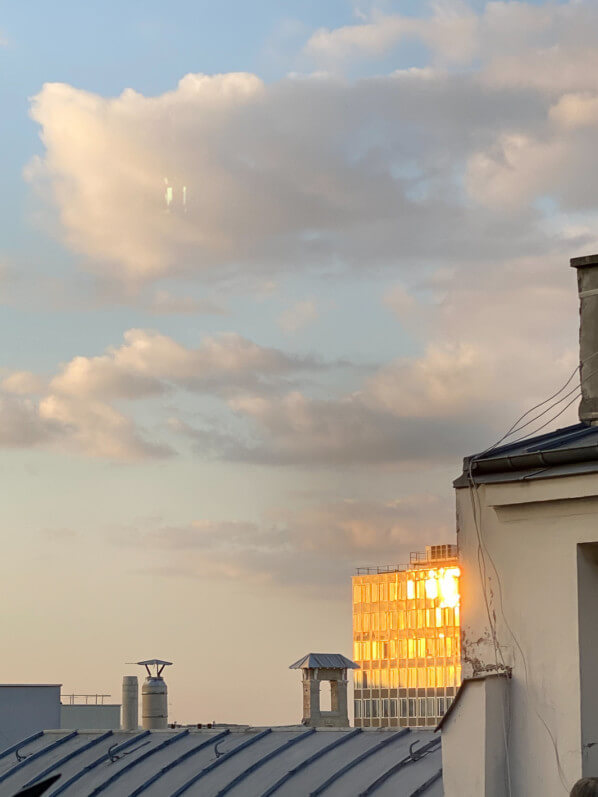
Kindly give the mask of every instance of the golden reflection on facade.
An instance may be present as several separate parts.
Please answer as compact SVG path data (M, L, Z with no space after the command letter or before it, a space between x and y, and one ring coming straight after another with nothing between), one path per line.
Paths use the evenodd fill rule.
M410 566L382 568L359 568L353 579L353 657L362 669L355 671L354 720L356 727L406 726L435 726L451 704L461 680L460 649L459 579L456 545L427 546L426 553L411 554Z

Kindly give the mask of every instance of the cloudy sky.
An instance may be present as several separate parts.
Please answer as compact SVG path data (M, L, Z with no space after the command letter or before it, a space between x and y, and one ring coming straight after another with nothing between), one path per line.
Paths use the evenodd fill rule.
M455 539L452 488L463 455L488 446L526 409L555 391L577 362L577 295L569 258L598 250L598 49L598 6L593 2L461 2L264 0L85 1L0 3L0 303L0 466L2 478L2 587L3 681L61 682L68 692L118 692L127 661L156 656L176 662L169 677L172 720L289 723L300 718L299 683L286 666L308 650L350 652L350 577L356 565L404 562L412 549ZM576 420L574 406L557 423Z

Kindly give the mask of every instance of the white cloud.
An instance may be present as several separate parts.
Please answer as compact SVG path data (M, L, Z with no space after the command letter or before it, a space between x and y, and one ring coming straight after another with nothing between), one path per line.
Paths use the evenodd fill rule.
M548 102L530 89L493 87L472 72L463 75L422 69L351 82L328 75L288 78L266 86L253 75L187 75L174 90L153 98L129 90L111 100L62 84L47 84L33 101L32 116L40 125L45 154L30 164L25 173L57 212L55 222L69 246L86 256L88 266L105 275L134 284L166 276L201 275L207 279L264 278L267 273L292 269L376 268L384 266L411 268L413 263L472 262L483 245L493 244L497 260L522 251L539 251L547 243L536 213L487 212L483 204L466 203L460 180L471 155L520 127L532 135L547 120ZM168 210L165 195L165 176L174 194Z
M44 380L37 375L27 371L17 371L11 373L0 382L0 389L5 393L19 395L25 395L38 394L44 389L45 385Z
M141 565L153 573L171 577L228 578L298 587L314 586L321 592L323 583L331 590L345 589L347 578L354 567L375 562L403 563L409 560L409 552L430 543L452 540L453 531L445 518L450 517L446 503L434 495L424 494L387 502L346 499L301 508L293 512L273 510L269 519L259 524L241 521L197 521L188 525L159 525L150 529L128 528L115 530L110 537L116 546L132 546L144 552Z

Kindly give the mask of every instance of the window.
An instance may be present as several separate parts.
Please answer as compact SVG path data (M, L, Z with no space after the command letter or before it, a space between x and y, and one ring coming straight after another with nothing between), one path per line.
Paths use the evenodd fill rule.
M426 698L419 698L418 701L418 714L421 718L426 716Z
M368 688L368 673L365 671L360 672L362 683L362 688Z
M381 702L377 699L373 699L371 702L371 714L372 718L378 718L379 716L379 702Z
M417 688L417 668L412 667L408 669L408 688Z
M399 671L394 668L390 670L390 688L396 689L399 685Z
M418 675L417 678L417 685L420 689L426 686L427 667L419 667L417 670Z
M397 658L397 653L398 645L397 640L390 640L389 644L389 648L390 658L395 659Z
M400 700L399 698L399 703L400 717L407 717L407 699L403 698L401 698Z
M415 717L416 715L416 699L414 698L409 698L408 701L408 705L409 717Z
M354 642L354 651L353 653L354 659L358 661L361 660L361 643L357 642Z
M445 699L443 698L439 698L437 699L438 705L438 716L442 717L444 715L445 711Z
M371 714L371 701L369 700L364 700L363 703L363 718L370 718Z
M362 701L358 700L354 700L354 715L355 719L360 719L362 715L361 711L362 709Z
M390 717L392 718L396 718L398 709L397 702L398 702L396 698L391 698L390 701Z
M407 597L410 601L411 600L415 598L415 582L411 580L407 580Z
M407 650L408 652L407 639L404 639L404 638L399 640L399 657L403 659L407 658Z
M370 627L370 615L371 614L367 613L363 615L363 630L365 631L369 631Z
M426 669L427 675L427 687L436 687L436 672L434 667L429 667Z
M416 582L416 594L417 598L425 598L425 582L421 579Z
M387 612L381 612L380 617L380 630L387 630Z
M430 717L434 717L435 715L435 699L432 697L428 697L430 698L426 698L427 702L427 716Z
M354 603L360 603L361 601L361 587L359 586L355 586L353 591L354 597Z
M379 595L380 601L387 601L388 599L388 585L385 583L381 583L379 589Z
M370 595L371 597L370 585L366 584L364 590L365 588L365 602L369 603L371 598Z
M397 598L397 584L395 583L390 583L389 586L389 600L394 602Z
M453 654L453 641L451 637L447 637L445 640L446 650L446 656L450 658Z
M371 585L371 601L373 602L377 602L378 600L378 585L374 583L374 584Z
M401 668L399 671L399 687L406 688L408 684L408 670L405 668Z
M371 671L371 687L374 688L380 688L380 671L377 669Z
M416 640L412 639L408 639L407 642L407 651L408 649L407 657L411 659L415 658L415 646Z
M389 699L382 699L381 702L381 716L387 719L390 715Z
M421 658L425 657L426 653L426 642L425 638L421 638L417 640L417 657Z
M433 638L427 638L426 643L426 654L429 656L436 656L436 640Z
M438 608L436 608L435 613L435 621L436 627L442 627L442 609Z
M398 614L398 629L400 630L404 630L406 626L406 622L405 611L399 611Z

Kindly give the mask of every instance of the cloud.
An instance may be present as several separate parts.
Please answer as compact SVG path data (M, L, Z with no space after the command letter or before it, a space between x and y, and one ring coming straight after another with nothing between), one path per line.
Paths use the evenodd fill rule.
M166 443L149 439L134 419L135 409L129 416L113 404L119 400L138 401L181 389L212 395L230 396L246 390L276 392L301 373L315 372L327 366L309 357L288 355L277 349L260 346L234 333L227 333L204 338L197 348L188 348L169 337L150 330L131 329L126 331L122 345L109 347L104 354L90 357L78 355L62 365L54 376L46 380L30 372L16 371L5 376L0 383L0 445L21 446L48 444L94 457L127 461L168 456L174 452Z
M150 330L132 329L124 332L124 343L120 346L110 347L106 354L94 357L75 356L51 381L49 389L59 394L110 399L121 398L141 398L166 392L172 385L192 390L216 393L251 387L257 388L303 370L317 370L321 365L311 358L288 355L277 349L260 346L235 333L225 333L203 339L197 348L187 348L169 337Z
M323 584L335 591L346 588L347 578L356 566L380 563L403 563L409 560L409 552L431 542L451 540L453 532L446 520L449 515L445 501L433 495L423 494L389 502L342 500L300 508L292 514L287 511L272 511L273 517L262 523L238 521L201 521L179 526L155 525L152 529L131 527L113 530L109 536L113 544L144 552L142 567L152 573L173 577L242 579L256 583L284 585L291 588L313 586L321 592Z
M323 27L312 34L305 47L307 54L328 64L341 60L358 57L381 57L401 41L415 39L427 45L446 62L457 63L468 62L477 54L479 18L464 2L439 2L432 5L432 15L422 18L403 16L399 14L386 15L374 10L371 20L361 24L345 26L330 30Z
M296 332L315 320L318 316L317 306L313 299L308 299L296 303L285 310L278 320L279 324L284 331L288 333Z
M517 129L533 137L546 121L549 102L532 87L496 86L471 70L464 74L421 69L354 81L330 75L295 76L267 85L251 74L186 75L174 90L148 98L128 88L117 98L106 98L63 84L46 84L32 102L31 113L40 128L45 153L31 162L24 173L56 212L55 224L66 243L100 274L134 284L167 276L198 275L210 280L263 279L273 272L311 269L338 272L344 269L412 268L445 262L474 263L482 247L492 247L497 262L520 252L539 252L548 243L536 209L492 209L463 193L462 176L471 157Z

